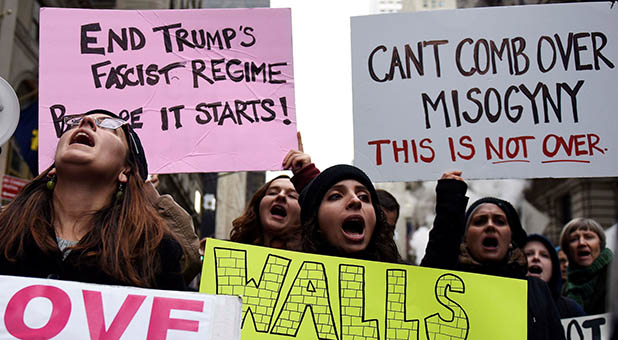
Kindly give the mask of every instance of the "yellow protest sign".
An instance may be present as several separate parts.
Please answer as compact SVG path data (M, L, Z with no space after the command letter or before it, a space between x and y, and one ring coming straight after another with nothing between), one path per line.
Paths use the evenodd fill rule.
M527 281L461 272L318 255L247 245L225 241L210 239L206 243L205 257L200 292L242 296L242 340L279 339L380 340L432 339L527 339Z

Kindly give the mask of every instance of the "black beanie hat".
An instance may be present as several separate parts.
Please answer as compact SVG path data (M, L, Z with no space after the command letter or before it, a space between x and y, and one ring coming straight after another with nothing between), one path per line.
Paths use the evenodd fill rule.
M375 209L379 208L379 203L376 191L368 176L363 171L356 167L344 164L340 164L328 168L322 172L307 185L302 191L299 197L299 202L301 206L301 225L306 222L316 213L325 194L331 187L342 180L353 179L364 185L370 192L372 203Z
M129 147L129 151L136 163L138 168L137 170L139 174L143 181L146 181L148 174L148 166L144 150L140 141L139 137L132 127L128 123L121 126L125 133ZM84 113L84 115L99 114L103 114L117 118L122 120L122 118L115 114L109 111L102 109L94 109Z
M503 210L507 218L510 228L512 237L511 238L514 247L521 248L525 245L526 241L527 235L521 224L521 222L517 212L513 206L508 202L504 200L492 197L484 197L474 202L466 211L466 232L468 227L472 213L482 204L489 203L496 205L502 210Z

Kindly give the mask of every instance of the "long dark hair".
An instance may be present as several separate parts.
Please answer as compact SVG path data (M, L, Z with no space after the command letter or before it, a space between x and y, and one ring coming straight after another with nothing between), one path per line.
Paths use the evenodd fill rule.
M365 250L355 253L343 253L335 247L329 243L322 233L318 221L318 217L319 206L312 214L308 221L302 225L302 251L325 255L339 256L344 257L393 263L404 263L405 261L401 258L393 238L393 234L388 225L383 212L379 205L379 202L372 201L376 217L376 224L370 242Z
M290 179L290 177L286 175L280 175L267 182L254 193L247 205L243 214L232 222L233 227L230 233L230 240L236 242L255 245L265 245L264 230L260 220L259 209L261 201L265 196L271 184L278 179ZM290 245L286 244L293 239L291 234L297 232L297 228L290 228L289 232L281 236L278 240L284 243L283 248L297 248Z
M165 222L159 215L147 198L144 189L145 183L138 173L137 166L129 151L126 160L130 168L127 175L128 179L123 198L119 200L112 199L111 204L91 214L92 227L70 251L80 254L80 262L93 264L106 274L122 282L142 287L151 287L155 285L155 276L160 270L160 258L157 251L159 245L164 237L176 239ZM53 222L53 192L46 188L52 166L28 183L0 215L0 255L12 262L18 261L25 256L26 249L25 245L32 242L46 254L54 256L59 253Z

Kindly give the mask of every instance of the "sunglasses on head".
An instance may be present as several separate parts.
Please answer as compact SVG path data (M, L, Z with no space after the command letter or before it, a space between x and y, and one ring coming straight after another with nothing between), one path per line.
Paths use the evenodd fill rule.
M69 130L80 125L84 117L90 115L99 114L104 116L94 118L92 117L96 126L110 130L115 130L121 127L125 133L129 147L130 153L138 165L138 171L143 180L146 180L148 173L148 167L143 148L138 136L128 122L122 119L115 114L105 109L94 109L82 114L68 115L63 117L63 121Z
M115 117L108 116L106 117L97 117L93 119L97 127L104 128L110 130L115 130L129 122ZM78 114L76 115L68 115L63 117L63 120L68 130L72 129L79 126L84 118L87 114Z

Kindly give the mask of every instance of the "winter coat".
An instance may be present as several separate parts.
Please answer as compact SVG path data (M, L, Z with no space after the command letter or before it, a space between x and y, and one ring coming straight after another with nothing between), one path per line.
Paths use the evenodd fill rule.
M0 275L5 275L44 278L111 285L132 286L131 282L124 282L114 278L107 274L95 263L96 259L89 259L82 255L82 252L70 251L63 260L63 253L58 249L52 254L44 253L38 246L30 235L25 241L24 248L24 254L18 258L16 262L9 262L4 256L0 254ZM149 288L175 290L186 290L186 285L182 276L181 267L182 249L178 242L170 238L164 238L157 249L161 263L160 271L155 277L155 285Z
M569 318L585 316L586 314L581 306L571 298L566 297L561 295L562 287L562 280L560 266L560 262L554 246L547 238L539 234L528 235L527 242L533 241L537 241L542 243L548 251L552 265L552 272L550 281L547 283L561 318Z
M433 227L430 233L426 253L420 265L424 266L452 270L456 270L521 279L526 279L528 288L528 340L555 340L566 339L560 320L559 314L548 287L542 280L534 277L524 277L527 270L525 257L521 249L515 248L504 262L494 265L487 265L479 263L470 256L465 247L461 247L466 225L465 212L468 199L465 195L467 188L466 182L450 179L443 179L438 181L436 203L436 216Z
M566 296L572 298L576 301L582 304L585 312L590 315L601 314L607 312L607 288L608 272L613 256L612 252L609 248L605 248L590 266L583 268L578 266L574 263L570 261L567 273L568 277L566 292Z
M179 205L178 205L170 195L162 195L157 198L154 204L160 216L166 221L171 231L175 233L185 249L185 253L182 260L182 266L185 282L188 283L202 270L202 263L199 252L199 239L195 232L193 221L190 215Z

